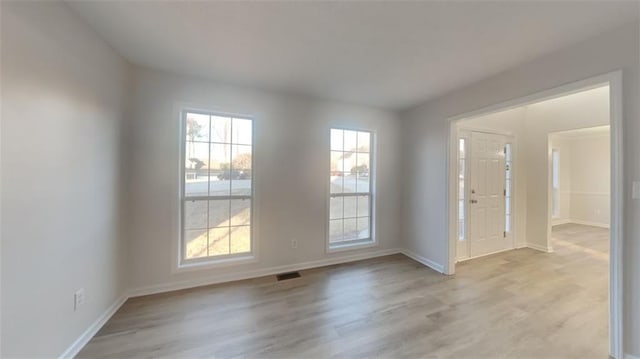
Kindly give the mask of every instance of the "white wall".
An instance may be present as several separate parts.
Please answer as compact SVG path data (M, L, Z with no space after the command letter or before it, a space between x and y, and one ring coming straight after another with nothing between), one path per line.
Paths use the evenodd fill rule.
M129 203L131 210L130 246L131 260L130 284L138 294L238 277L244 273L254 274L280 266L293 265L397 248L399 244L399 215L401 188L399 138L400 123L393 113L375 109L223 85L210 81L138 67L134 71L132 100L134 104L128 138L130 162ZM172 254L178 245L178 179L179 111L183 105L218 111L251 115L255 118L254 150L255 154L255 231L258 248L258 261L254 263L175 273L171 264ZM374 130L377 137L377 186L376 211L377 247L341 253L325 254L329 163L329 129L332 124ZM290 243L293 238L298 239L298 249L292 249Z
M570 205L568 218L572 222L596 225L604 227L608 227L610 223L610 138L608 132L604 134L564 139L568 144L566 156L571 159L568 167L570 185L568 190Z
M59 355L95 321L125 290L126 260L125 243L120 235L119 211L121 204L122 177L120 156L121 130L125 101L127 64L61 2L2 2L2 122L1 127L2 205L2 357L54 357ZM78 288L86 288L86 303L74 313L73 294Z
M416 107L403 113L403 172L413 174L405 178L402 213L403 217L403 246L437 263L445 264L447 260L448 226L445 210L448 197L446 189L447 175L448 118L485 107L612 71L619 70L623 71L624 181L624 285L625 351L640 357L640 319L640 263L640 210L640 201L631 201L630 196L631 181L640 178L640 125L638 109L639 26L633 23L566 48ZM539 211L545 212L547 208L535 208ZM534 226L527 224L527 232Z
M528 201L527 222L527 242L541 248L550 248L549 238L551 205L549 193L551 174L551 149L549 143L549 135L554 132L605 125L609 125L609 87L601 87L594 89L545 101L526 106L525 119L527 133L525 143L527 153L525 158L528 169L527 194Z

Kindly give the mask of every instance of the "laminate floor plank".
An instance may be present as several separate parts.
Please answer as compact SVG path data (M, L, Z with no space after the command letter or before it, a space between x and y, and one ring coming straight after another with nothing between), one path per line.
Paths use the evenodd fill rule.
M345 264L300 271L303 277L279 282L273 276L129 299L79 354L80 358L455 358L608 358L608 229L569 224L554 227L553 236L554 253L544 253L529 249L520 249L458 263L456 276L443 276L402 255L394 255Z

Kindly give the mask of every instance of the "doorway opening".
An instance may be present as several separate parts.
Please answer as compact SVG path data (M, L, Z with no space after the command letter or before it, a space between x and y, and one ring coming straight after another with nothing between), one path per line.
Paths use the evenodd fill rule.
M599 297L605 309L602 318L604 329L609 331L608 343L601 343L611 356L621 356L622 341L621 250L622 177L621 172L621 95L620 72L614 72L451 118L448 182L449 188L449 262L445 269L447 274L454 274L456 262L525 247L547 253L545 259L559 263L569 262L569 251L579 251L600 261L592 267L571 269L584 273L602 273L594 287L605 288ZM568 131L576 131L595 137L597 131L605 131L597 134L609 141L600 146L599 158L608 157L607 171L600 171L599 178L610 177L607 188L575 190L573 194L577 214L588 212L592 219L566 218L565 212L572 207L566 200L573 195L565 190L563 171L571 165L569 152L556 145L557 138L572 136ZM600 200L586 203L586 192L599 192ZM587 173L578 173L576 178L583 178ZM574 151L586 152L582 146ZM601 146L608 146L609 151L603 151ZM559 250L554 254L554 246Z

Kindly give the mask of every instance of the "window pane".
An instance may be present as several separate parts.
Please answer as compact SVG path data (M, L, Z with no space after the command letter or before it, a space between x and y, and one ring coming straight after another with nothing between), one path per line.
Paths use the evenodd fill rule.
M349 131L345 130L344 133L344 148L345 152L355 152L358 147L358 133L355 131Z
M355 175L357 171L357 166L356 164L357 156L355 152L344 152L342 157L343 167L343 171L349 173L353 174Z
M208 255L211 256L224 255L229 254L229 227L223 227L221 228L215 228L209 229L209 238Z
M458 212L459 210L458 216L459 220L464 220L465 216L465 210L464 206L465 204L465 200L459 200L458 205Z
M331 174L330 179L330 189L331 193L342 193L344 192L343 188L344 174L343 172L336 172Z
M461 241L465 240L466 234L465 229L465 225L464 221L459 221L458 226L458 239Z
M356 218L352 218L350 219L344 219L344 240L351 240L358 239L357 220Z
M330 242L342 241L343 237L343 220L332 220L331 219L329 228L330 236Z
M347 196L349 197L344 197L344 218L352 218L357 216L357 198L354 196Z
M344 157L343 159L344 153L342 152L331 151L331 169L330 180L331 184L330 187L331 193L343 193Z
M185 130L186 134L186 140L191 142L196 141L209 142L209 116L200 114L191 113L187 113L186 118L186 126Z
M463 138L460 138L459 141L459 158L462 159L466 158L466 148L465 141L467 141Z
M230 191L230 181L232 173L230 169L231 155L231 146L223 144L211 144L211 174L210 195L214 196L229 195Z
M357 137L357 144L358 152L370 152L370 133L366 132L358 132Z
M201 201L188 201L184 202L184 229L204 229L208 228L207 223L207 200Z
M230 201L230 226L248 225L250 224L251 210L251 199L236 199Z
M370 191L370 180L369 173L365 172L366 173L359 173L358 177L357 178L357 186L356 191L362 193L366 193Z
M229 200L209 200L209 219L208 228L219 227L229 226L229 208L230 204Z
M506 214L510 214L511 212L511 205L510 200L506 200L505 207Z
M231 227L231 232L230 253L246 253L251 251L250 234L250 226L241 226L237 227Z
M331 163L330 167L332 175L339 172L344 172L344 167L343 152L331 151Z
M185 117L185 177L184 186L185 200L183 204L183 247L185 259L202 257L227 255L231 253L246 253L251 251L251 198L229 199L224 197L232 195L242 195L251 196L252 160L252 120L223 116L213 116L188 113ZM196 201L188 201L193 196L205 197Z
M232 168L235 170L252 169L252 146L242 145L232 145Z
M331 197L330 200L330 213L329 215L330 219L342 219L343 217L343 197Z
M370 238L371 208L370 202L371 198L370 194L353 196L346 194L363 193L369 193L370 189L371 162L371 150L372 134L368 132L363 132L349 130L331 129L331 146L330 150L331 158L331 193L335 196L330 199L330 209L329 218L330 222L329 239L331 243Z
M205 196L208 194L209 180L209 143L190 142L185 143L185 196Z
M252 186L251 180L252 170L233 170L233 176L231 182L232 195L244 195L248 196L251 195L251 184Z
M511 232L511 217L510 215L506 215L506 231L507 233Z
M252 145L252 120L235 118L233 120L232 132L233 131L232 139L234 144L241 144Z
M370 238L370 218L368 217L362 217L357 219L357 223L358 239L363 239Z
M331 145L330 148L332 150L339 151L343 151L344 147L343 146L343 135L344 131L339 129L331 129L330 138Z
M369 173L370 157L371 156L367 153L358 153L357 156L356 168L354 169L359 173Z
M357 199L357 207L358 205L357 211L357 215L358 217L362 217L369 216L369 209L370 211L369 204L369 196L358 196Z
M343 176L343 180L344 192L347 193L351 193L356 192L356 188L357 176L355 173L353 174L349 172L344 172Z
M251 195L251 178L252 156L252 147L244 145L232 145L232 169L230 173L232 184L232 195Z
M344 150L347 152L355 152L357 148L357 133L358 132L354 131L345 130L344 133Z
M189 259L203 257L207 256L207 229L202 229L200 230L185 230L184 234L185 246L185 258Z
M211 116L211 142L231 143L231 120L229 117Z
M509 162L512 160L511 144L506 144L506 161Z

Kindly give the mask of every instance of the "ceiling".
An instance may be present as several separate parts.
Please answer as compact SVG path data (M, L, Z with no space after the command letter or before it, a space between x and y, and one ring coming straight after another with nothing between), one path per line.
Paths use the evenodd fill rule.
M638 20L638 3L605 1L527 2L240 2L171 1L68 1L69 5L117 51L132 63L184 74L200 76L226 83L297 93L390 109L403 109L498 73L545 54L631 21Z

